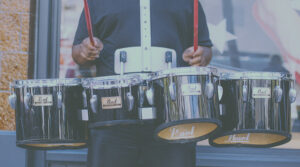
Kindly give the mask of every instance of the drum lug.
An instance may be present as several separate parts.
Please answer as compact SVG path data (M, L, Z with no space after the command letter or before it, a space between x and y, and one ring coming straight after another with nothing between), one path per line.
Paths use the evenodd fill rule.
M214 93L214 85L211 83L207 83L205 89L205 94L209 100L210 99L213 97Z
M30 110L32 103L32 95L31 97L30 93L26 93L25 97L24 98L24 102L25 110Z
M151 106L154 104L154 92L152 87L150 88L146 91L146 95L148 102Z
M220 85L218 85L218 94L219 100L220 102L223 96L223 87Z
M293 88L289 90L289 97L290 103L294 103L296 100L296 98L297 94L295 89Z
M277 103L281 102L282 98L282 94L283 92L281 88L279 87L281 86L276 86L275 89L275 102Z
M172 101L175 101L176 99L176 92L175 94L176 90L176 86L175 83L171 82L168 88L169 88L169 93Z
M10 103L11 108L15 110L16 108L16 95L14 94L12 94L10 95L8 101L9 99L9 105Z
M62 108L62 99L63 101L62 97L62 93L59 91L57 94L57 108L60 109Z
M243 102L247 102L248 98L248 89L247 85L243 85L242 95L243 97Z
M144 87L143 86L139 86L139 105L140 107L143 106L144 102L144 98L145 96L144 93L145 95L144 91Z
M132 92L127 92L126 95L127 109L128 111L132 111L134 106L134 98L132 94L130 93Z
M83 108L87 108L87 96L85 91L82 92L83 100Z
M98 99L97 95L93 95L90 100L91 109L93 113L97 113L98 109Z

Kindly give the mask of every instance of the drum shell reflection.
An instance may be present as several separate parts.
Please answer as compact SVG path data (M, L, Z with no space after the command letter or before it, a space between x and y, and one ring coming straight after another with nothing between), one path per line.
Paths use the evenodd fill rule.
M262 147L271 147L283 144L287 142L291 139L290 130L291 132L291 103L289 97L289 92L291 88L292 80L286 77L277 79L265 77L265 79L261 78L227 79L222 79L221 84L223 88L223 97L220 104L222 127L222 131L210 139L210 144L214 146L239 146ZM264 94L260 97L256 94L258 89L267 90L268 94ZM276 88L280 88L282 96L278 97L278 93L276 93Z
M33 149L64 149L81 148L86 146L88 134L87 133L87 122L79 121L78 116L79 111L83 108L83 99L82 95L83 89L79 82L77 85L66 85L60 86L56 85L46 86L18 86L14 88L16 96L16 129L17 145L21 147ZM35 106L31 104L29 108L25 106L25 99L26 95L30 95L32 97L41 95L44 96L52 96L52 105L46 106ZM57 94L62 94L61 108L58 104Z
M156 130L155 136L158 140L162 140L171 143L178 143L193 142L206 139L221 126L221 122L219 120L219 110L218 87L217 83L218 77L212 74L210 75L179 75L164 77L157 79L154 83L158 85L155 91L155 97L161 101L158 108L161 108L158 118L161 123ZM183 126L190 125L194 128L199 123L203 124L199 124L198 128L202 128L207 125L208 126L213 126L213 128L204 133L200 136L174 139L166 139L159 135L165 129L176 127L187 129ZM199 93L191 92L191 94L185 94L184 88L189 85L197 87ZM211 99L205 94L207 85L207 84L211 83L213 86L213 93ZM175 93L176 99L172 100L169 86L173 83L175 86Z

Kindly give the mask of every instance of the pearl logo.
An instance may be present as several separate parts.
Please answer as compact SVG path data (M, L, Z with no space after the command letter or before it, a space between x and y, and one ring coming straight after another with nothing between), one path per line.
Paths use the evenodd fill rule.
M195 126L191 126L190 128L180 127L175 127L171 128L171 138L174 139L189 138L193 138L194 136Z
M271 98L271 92L270 88L258 87L254 87L252 91L252 97L255 98Z
M249 132L246 136L236 135L237 134L231 135L229 136L227 142L230 143L248 143L250 138L250 134Z
M102 103L102 109L115 109L122 108L122 100L120 96L115 96L117 97L102 97L101 101Z
M33 98L33 106L52 106L53 104L53 99L52 95L34 95Z

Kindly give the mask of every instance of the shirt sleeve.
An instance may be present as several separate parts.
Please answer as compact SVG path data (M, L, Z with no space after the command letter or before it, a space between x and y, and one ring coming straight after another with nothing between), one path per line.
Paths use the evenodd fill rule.
M198 45L203 46L210 47L214 46L213 45L210 39L209 32L208 28L207 23L206 17L204 11L200 2L199 3L199 20L198 24L199 22L198 28L199 26L198 34L199 32L198 37L199 35L198 40Z
M83 11L80 17L76 32L75 37L73 43L73 45L77 45L81 43L84 39L88 37L88 33L86 23L85 15L84 10Z

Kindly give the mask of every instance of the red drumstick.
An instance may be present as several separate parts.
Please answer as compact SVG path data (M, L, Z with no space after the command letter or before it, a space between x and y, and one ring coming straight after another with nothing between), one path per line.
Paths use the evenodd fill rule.
M90 40L91 43L94 47L95 45L94 39L93 37L93 33L91 21L89 8L87 0L84 0L84 5L85 15L87 27L88 33Z
M194 0L194 50L195 52L198 48L198 0Z

